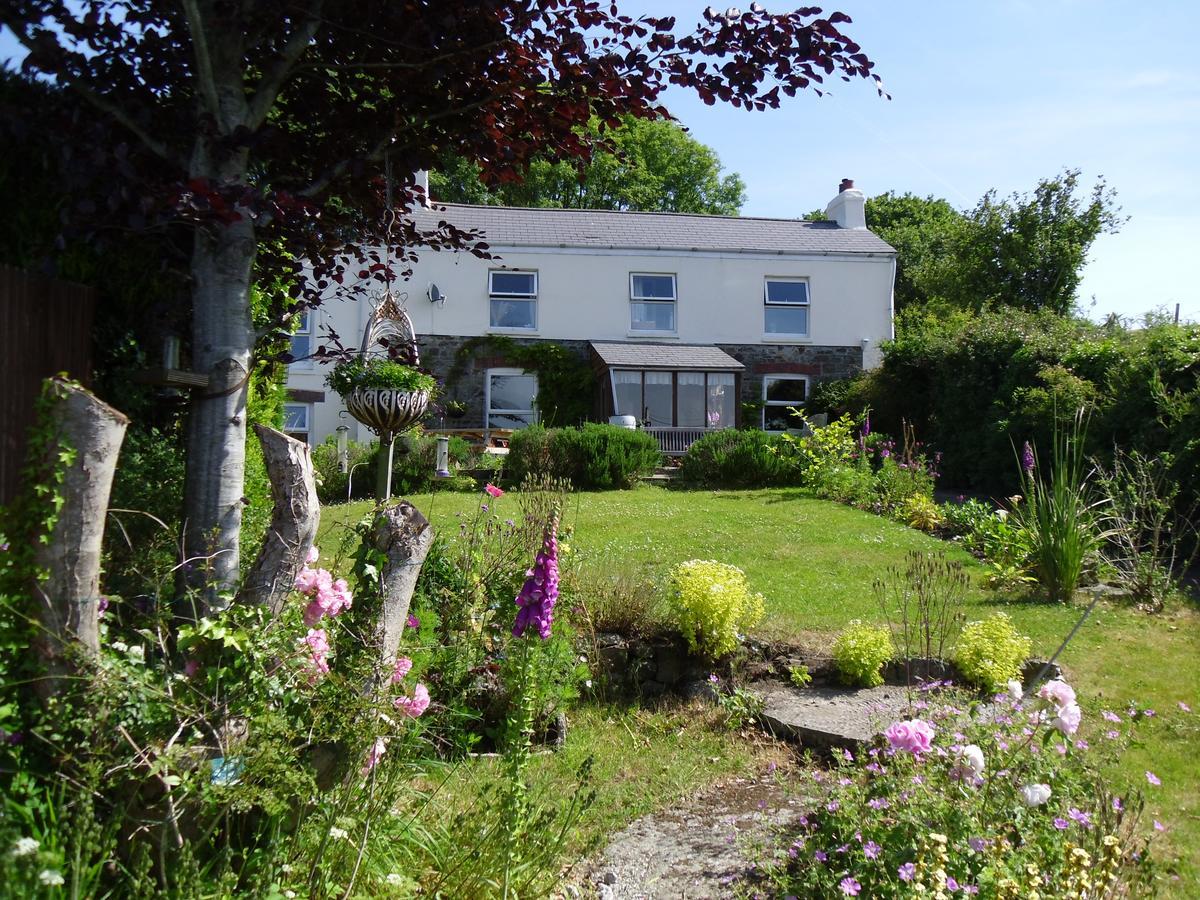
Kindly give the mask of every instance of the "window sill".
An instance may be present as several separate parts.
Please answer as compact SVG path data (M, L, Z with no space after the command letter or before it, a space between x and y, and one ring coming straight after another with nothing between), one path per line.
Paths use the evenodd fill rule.
M813 339L806 335L775 334L765 333L762 339L762 343L789 344L813 344Z
M539 336L539 332L537 328L501 327L492 326L486 329L486 333L490 334L521 335L534 337Z
M679 336L677 331L666 332L666 331L661 332L648 330L631 330L627 332L627 338L661 339L674 340L678 340Z

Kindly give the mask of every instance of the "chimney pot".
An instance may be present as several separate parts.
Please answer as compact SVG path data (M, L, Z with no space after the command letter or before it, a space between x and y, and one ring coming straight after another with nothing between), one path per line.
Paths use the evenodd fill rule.
M855 189L853 179L842 179L838 193L828 204L825 211L826 218L837 223L838 227L842 228L866 230L865 208L865 197L861 190Z
M854 189L854 183L853 179L843 178L839 186L839 193L843 192L850 189Z

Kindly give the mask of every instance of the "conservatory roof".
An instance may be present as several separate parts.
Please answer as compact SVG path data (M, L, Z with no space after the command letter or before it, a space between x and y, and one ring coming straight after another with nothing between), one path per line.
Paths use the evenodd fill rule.
M607 368L722 371L741 371L745 368L743 364L714 345L691 345L626 342L591 342L590 346Z

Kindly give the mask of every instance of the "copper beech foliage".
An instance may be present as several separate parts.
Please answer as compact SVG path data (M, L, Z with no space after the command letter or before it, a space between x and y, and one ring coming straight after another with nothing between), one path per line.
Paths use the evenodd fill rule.
M73 196L67 224L100 235L104 229L217 229L250 217L257 246L256 277L288 276L302 308L370 289L358 279L384 280L389 266L379 254L385 153L396 178L395 203L406 207L418 193L412 172L433 167L446 150L478 162L488 184L519 180L531 156L587 161L595 145L584 126L593 115L612 128L624 113L643 118L662 116L661 95L671 84L692 89L705 101L764 111L804 88L821 92L827 79L874 79L872 62L841 29L850 17L812 7L774 15L755 2L746 9L704 10L694 28L682 30L673 17L624 16L616 4L579 0L255 0L179 0L9 0L0 7L0 20L28 50L24 70L62 89L56 100L75 110L57 135ZM467 249L486 256L484 237L445 224L422 231L404 214L394 224L392 257L401 275L417 246ZM276 325L285 325L290 310L280 308Z

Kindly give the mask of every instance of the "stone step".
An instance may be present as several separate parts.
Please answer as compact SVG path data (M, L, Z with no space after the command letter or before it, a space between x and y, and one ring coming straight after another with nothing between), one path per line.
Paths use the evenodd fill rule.
M764 699L764 708L759 718L763 726L775 736L796 741L806 747L825 749L852 748L868 743L896 720L908 715L910 708L908 689L902 686L887 685L871 688L847 688L828 686L812 686L800 688L774 681L761 681L750 684L749 689Z

